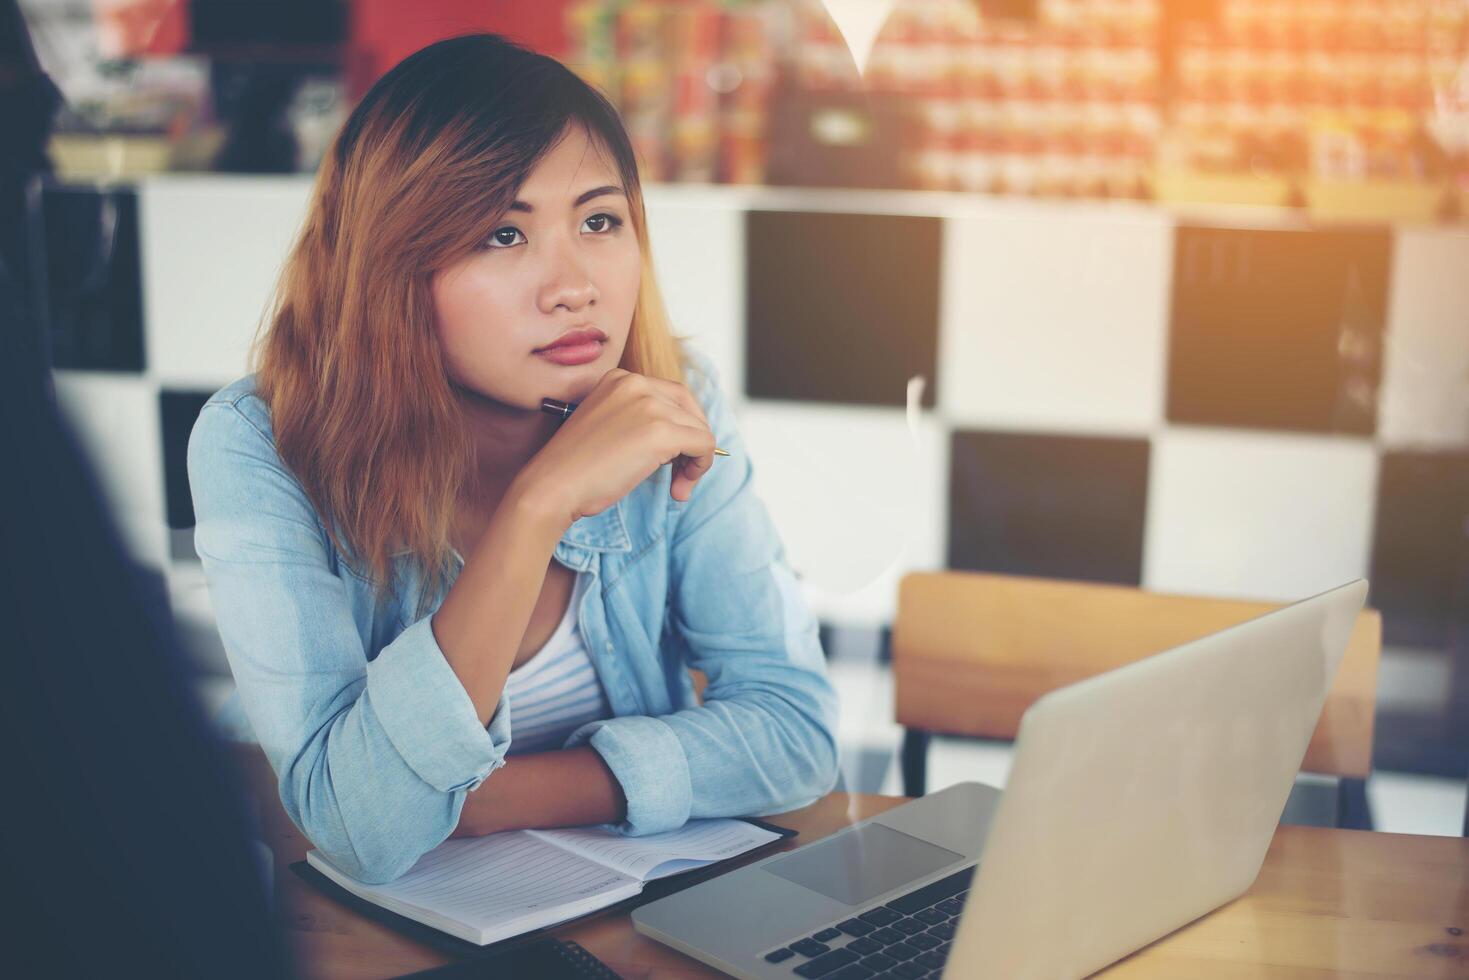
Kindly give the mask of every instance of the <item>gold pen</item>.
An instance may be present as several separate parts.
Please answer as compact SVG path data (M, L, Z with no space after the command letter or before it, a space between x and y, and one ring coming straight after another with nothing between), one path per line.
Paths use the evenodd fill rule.
M570 403L550 398L543 398L541 410L549 414L557 416L563 421L568 418L577 407L578 403ZM716 456L730 456L727 451L716 447L713 451Z

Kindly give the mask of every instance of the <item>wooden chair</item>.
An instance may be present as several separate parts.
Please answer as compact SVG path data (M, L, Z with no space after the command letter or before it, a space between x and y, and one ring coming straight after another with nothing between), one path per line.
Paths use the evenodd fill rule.
M916 796L925 792L927 747L932 733L1013 740L1025 709L1046 692L1261 615L1280 604L1158 594L1138 588L965 572L912 573L902 578L891 643L897 720L905 729L901 758L905 795ZM1381 643L1381 620L1379 612L1366 608L1360 616L1303 763L1303 771L1338 776L1337 824L1370 828L1364 781L1371 769L1376 682Z

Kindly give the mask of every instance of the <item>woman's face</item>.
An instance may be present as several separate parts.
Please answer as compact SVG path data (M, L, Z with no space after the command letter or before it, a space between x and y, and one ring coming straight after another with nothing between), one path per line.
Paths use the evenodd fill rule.
M641 251L618 173L607 165L581 126L572 126L560 144L546 154L521 187L509 212L487 231L482 246L471 255L435 273L432 284L438 334L453 382L487 399L526 410L538 410L544 397L579 402L606 372L620 363L635 309L641 277ZM606 339L550 351L544 350L572 331L593 331Z

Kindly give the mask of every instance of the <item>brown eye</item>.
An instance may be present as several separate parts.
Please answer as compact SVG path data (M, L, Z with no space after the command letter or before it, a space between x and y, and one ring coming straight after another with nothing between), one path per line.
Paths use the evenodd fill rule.
M491 248L512 246L516 244L515 236L520 235L520 231L512 226L506 226L493 232L486 246Z
M594 232L600 234L609 233L622 225L623 221L614 215L607 213L598 213L587 217L585 224L600 222L600 226L589 228Z

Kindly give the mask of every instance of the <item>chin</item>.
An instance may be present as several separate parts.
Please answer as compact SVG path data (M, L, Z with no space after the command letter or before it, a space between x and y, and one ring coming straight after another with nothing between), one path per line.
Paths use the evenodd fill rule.
M582 372L580 378L564 377L557 383L548 386L544 392L534 397L535 404L538 409L544 396L568 402L579 403L588 396L606 369L596 371ZM596 366L587 364L588 369Z

